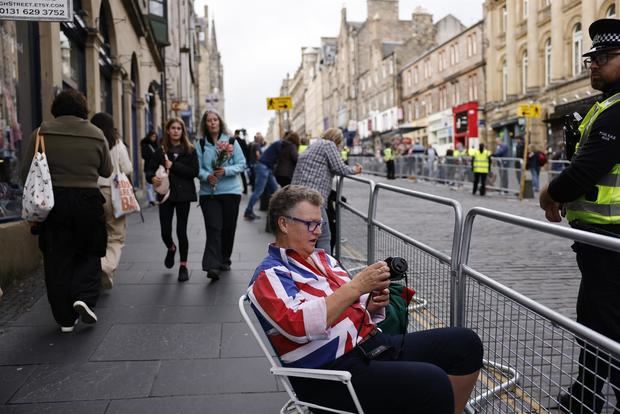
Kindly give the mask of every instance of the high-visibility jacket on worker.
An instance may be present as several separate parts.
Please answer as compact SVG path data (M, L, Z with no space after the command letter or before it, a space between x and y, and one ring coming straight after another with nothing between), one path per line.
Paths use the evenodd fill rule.
M581 196L576 200L566 204L566 217L569 222L576 220L586 223L597 224L620 224L620 164L615 164L609 172L599 180L596 185L597 189L597 195L596 200L586 200L585 194ZM579 153L579 148L583 146L586 141L594 123L603 111L620 102L620 93L618 93L599 103L595 103L584 118L580 124L579 129L581 137L576 149L575 155Z
M348 156L349 152L348 148L345 147L340 153L341 157L342 160L346 162L348 160Z
M485 149L482 152L478 150L473 154L473 173L481 173L486 174L489 172L490 162L490 158L491 152Z
M388 148L390 147L384 149L384 161L390 161L394 160L394 153L392 149L392 148Z
M300 144L298 148L298 154L300 154L304 152L306 149L307 151L308 145Z

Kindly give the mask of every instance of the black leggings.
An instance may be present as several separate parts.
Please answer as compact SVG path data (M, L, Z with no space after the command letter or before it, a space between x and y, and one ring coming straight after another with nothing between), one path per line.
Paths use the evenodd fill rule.
M161 230L161 236L164 243L169 250L174 244L172 237L172 221L175 208L177 220L176 230L178 241L178 245L180 256L180 261L183 262L187 261L188 253L188 242L187 229L190 206L190 202L176 202L169 200L159 205L159 214Z
M406 334L401 352L402 335L391 335L379 334L367 341L366 344L378 345L384 344L392 348L368 362L357 347L323 368L348 371L352 373L352 383L365 413L403 413L454 414L454 397L448 375L460 376L474 373L482 367L483 348L480 339L472 330L460 328L442 328ZM344 385L327 381L307 379L291 378L291 382L300 399L343 410L355 411L353 403ZM312 412L324 412L318 410Z

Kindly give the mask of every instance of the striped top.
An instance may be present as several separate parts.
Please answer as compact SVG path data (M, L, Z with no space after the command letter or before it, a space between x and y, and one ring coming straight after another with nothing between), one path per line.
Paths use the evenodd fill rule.
M368 294L363 295L337 318L331 326L327 326L327 312L325 298L337 289L351 280L348 274L339 264L336 259L327 254L321 249L315 249L314 253L306 259L292 249L283 249L270 244L268 254L257 268L248 288L248 295L259 320L271 343L284 366L307 368L317 368L336 359L349 351L385 317L384 309L371 315L366 311L365 306Z

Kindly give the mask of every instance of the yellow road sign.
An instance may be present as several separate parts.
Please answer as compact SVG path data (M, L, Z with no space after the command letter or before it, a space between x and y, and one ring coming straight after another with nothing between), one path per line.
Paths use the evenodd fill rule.
M267 110L287 110L293 108L292 99L290 96L282 96L280 97L273 97L267 98Z
M540 104L519 104L517 111L517 116L533 118L540 118L542 114L542 108Z

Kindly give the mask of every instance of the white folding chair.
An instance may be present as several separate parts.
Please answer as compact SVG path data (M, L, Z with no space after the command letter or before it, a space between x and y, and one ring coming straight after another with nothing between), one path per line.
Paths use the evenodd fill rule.
M346 386L355 405L357 413L363 414L363 410L351 382L351 373L347 371L293 368L282 367L276 359L271 354L269 350L252 321L246 309L245 301L249 304L249 300L246 295L242 295L239 299L238 303L240 312L243 318L270 364L271 365L270 372L275 376L286 391L290 399L286 403L279 412L283 414L296 412L300 414L309 413L308 408L315 408L335 413L348 414L355 414L348 411L343 411L299 400L296 395L287 377L297 377L341 382Z

